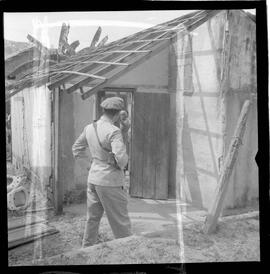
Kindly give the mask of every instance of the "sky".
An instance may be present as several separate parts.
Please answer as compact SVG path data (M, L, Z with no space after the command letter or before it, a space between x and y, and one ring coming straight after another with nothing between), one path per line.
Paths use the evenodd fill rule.
M124 37L161 23L165 22L191 12L194 10L171 10L169 11L131 11L97 12L60 12L38 13L4 13L4 38L10 40L17 41L28 42L27 37L28 34L32 35L48 47L57 47L61 28L63 22L70 24L70 31L68 37L68 42L71 43L76 40L80 40L80 46L76 49L80 49L89 46L98 26L102 26L102 30L100 40L108 34L109 39L107 43Z
M30 34L40 41L46 46L50 48L57 48L61 27L63 22L71 24L68 39L69 44L76 40L80 40L80 45L77 50L90 46L90 44L98 27L101 26L102 30L100 40L108 34L109 39L107 43L127 36L145 29L181 16L195 10L169 10L165 11L155 10L151 11L124 11L102 12L57 12L35 13L4 13L4 38L8 40L28 42L27 35Z

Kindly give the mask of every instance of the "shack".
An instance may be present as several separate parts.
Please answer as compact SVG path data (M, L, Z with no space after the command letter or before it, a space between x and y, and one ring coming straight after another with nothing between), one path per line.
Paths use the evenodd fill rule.
M26 166L34 171L39 177L57 211L61 213L64 194L77 188L86 187L87 169L81 170L73 158L71 149L72 145L85 126L100 115L99 103L106 97L116 95L124 98L131 117L132 124L129 148L130 197L154 199L175 199L179 194L182 200L207 210L211 205L216 190L221 168L228 149L241 108L246 99L252 98L252 105L248 115L246 129L241 148L233 170L225 205L226 208L244 207L254 200L258 199L258 169L255 158L258 149L256 57L256 25L255 16L241 10L206 10L191 13L108 44L85 55L74 56L57 64L50 65L45 72L38 71L20 79L16 77L16 82L6 88L6 92L13 95L6 98L11 101L12 147L12 157L14 164Z

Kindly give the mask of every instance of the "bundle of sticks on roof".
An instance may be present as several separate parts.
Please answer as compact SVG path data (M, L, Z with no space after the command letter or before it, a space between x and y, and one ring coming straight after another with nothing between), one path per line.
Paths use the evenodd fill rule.
M84 55L90 53L91 51L101 47L108 41L108 34L99 42L102 30L100 26L98 28L89 46L77 51L76 50L81 43L77 40L69 44L68 40L68 36L70 28L70 25L63 23L62 26L59 39L58 48L50 48L50 49L45 46L38 40L29 34L28 34L27 38L31 44L33 44L36 49L37 47L39 54L35 56L26 62L17 66L14 70L10 72L6 79L7 81L6 85L12 84L8 80L17 80L23 78L29 74L29 69L31 73L34 69L44 73L49 66L56 64L73 56Z
M60 33L59 39L58 48L48 48L42 44L39 40L29 34L28 34L27 38L30 43L34 45L31 49L35 48L38 49L39 54L35 55L24 63L20 64L16 67L8 74L5 82L6 86L7 100L14 94L7 92L13 88L14 81L19 82L29 76L35 71L44 76L51 72L51 66L75 56L87 55L92 51L105 45L108 40L108 34L102 39L100 40L102 29L100 26L98 28L88 47L86 47L78 51L76 50L81 43L77 40L69 44L68 39L70 25L63 23ZM50 71L47 70L50 68Z
M107 35L98 43L100 39L102 28L99 26L91 42L89 47L86 47L76 52L77 47L80 45L80 42L77 40L73 42L70 45L68 42L68 36L70 28L70 25L63 23L62 26L59 39L58 48L59 49L49 49L43 45L42 44L42 43L32 36L28 34L27 39L39 49L45 59L48 59L54 61L58 61L58 62L69 57L77 54L80 55L89 53L94 49L98 48L104 45L108 40L108 35Z

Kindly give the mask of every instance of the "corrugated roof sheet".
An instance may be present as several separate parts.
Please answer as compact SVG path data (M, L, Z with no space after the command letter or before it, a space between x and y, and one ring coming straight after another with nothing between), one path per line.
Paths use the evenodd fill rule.
M107 85L112 81L142 62L166 47L170 42L169 40L174 37L177 33L182 32L191 31L218 13L218 10L204 10L202 11L196 11L164 23L152 27L116 41L97 49L86 55L76 55L63 62L51 66L44 70L26 75L21 79L6 88L13 94L23 89L34 85L39 86L48 83L48 88L52 90L59 87L64 87L68 83L72 85L64 90L69 93L79 89L81 93L82 98L85 99Z

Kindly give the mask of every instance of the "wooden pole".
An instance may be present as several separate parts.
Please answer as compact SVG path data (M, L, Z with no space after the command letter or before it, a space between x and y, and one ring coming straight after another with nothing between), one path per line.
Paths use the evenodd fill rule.
M242 139L244 135L247 118L248 111L251 103L250 100L246 100L243 105L231 142L229 148L219 180L218 184L217 193L211 208L208 213L206 217L204 227L203 229L205 233L209 234L215 231L218 219L222 210L225 196L227 191L230 177L235 164L241 143Z
M62 185L61 180L59 174L60 146L59 142L60 130L59 124L60 112L59 107L60 109L60 92L59 88L58 88L54 90L54 202L56 214L61 214L63 211L63 196Z
M43 45L42 44L42 43L35 38L29 34L27 35L27 39L37 47L40 51L41 52L45 55L49 55L49 49Z

